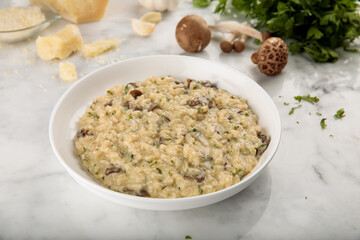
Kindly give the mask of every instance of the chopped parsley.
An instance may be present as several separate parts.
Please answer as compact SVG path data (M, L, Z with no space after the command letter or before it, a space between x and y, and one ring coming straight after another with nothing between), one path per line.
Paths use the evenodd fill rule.
M326 118L322 118L324 119L321 119L320 124L322 129L325 129L327 126L325 122L326 120Z
M186 238L184 239L192 239L192 237L188 235L184 237Z
M198 186L199 194L202 195L203 194L203 190L199 184Z
M160 168L156 168L156 170L160 173L158 174L162 174L162 170Z
M127 85L126 85L124 90L125 92L125 94L127 94L129 90L129 86Z
M344 115L345 113L344 108L342 108L338 110L334 116L336 119L340 119L346 116Z
M97 119L100 117L96 114L91 112L88 112L88 116L91 117L93 117Z
M313 104L314 104L314 103L319 101L319 98L315 96L313 97L309 96L311 95L309 94L305 96L295 96L294 99L300 102L303 101L301 100L307 101Z
M289 113L289 115L292 115L294 113L295 109L297 109L303 106L301 105L299 105L295 107L292 107Z

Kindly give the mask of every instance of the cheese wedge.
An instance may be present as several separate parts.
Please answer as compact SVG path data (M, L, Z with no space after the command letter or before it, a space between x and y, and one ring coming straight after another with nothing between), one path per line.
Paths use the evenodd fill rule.
M104 16L105 10L109 0L41 0L53 8L65 19L75 23L82 23L96 21L100 20ZM32 4L37 4L38 0L30 0Z
M122 40L114 38L107 38L109 39L105 39L94 42L83 46L83 56L87 58L97 56L116 47L116 46L122 42Z
M70 24L58 32L44 37L40 36L37 38L36 43L37 52L40 58L44 60L62 59L66 59L73 53L78 51L82 49L83 40L79 29L76 25Z

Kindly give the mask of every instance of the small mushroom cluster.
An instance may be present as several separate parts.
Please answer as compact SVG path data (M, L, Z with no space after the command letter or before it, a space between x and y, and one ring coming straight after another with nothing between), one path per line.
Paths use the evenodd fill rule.
M240 23L233 21L226 21L218 23L214 25L208 25L204 19L197 15L187 15L180 20L176 27L175 37L180 47L184 49L185 51L193 53L202 51L209 43L211 39L211 31L226 33L232 34L231 36L220 44L220 48L225 52L232 52L230 51L240 52L244 50L247 38L250 37L257 39L262 42L262 44L257 52L253 54L251 58L253 63L258 65L259 70L263 73L270 76L280 73L287 63L288 55L288 49L286 43L281 38L275 37L271 37L270 33L266 32L261 32L249 26L245 23Z

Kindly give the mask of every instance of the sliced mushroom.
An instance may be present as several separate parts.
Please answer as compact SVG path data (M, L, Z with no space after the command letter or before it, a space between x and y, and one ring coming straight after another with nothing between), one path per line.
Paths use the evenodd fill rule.
M186 80L185 88L188 89L190 88L190 84L193 80L189 78Z
M206 87L207 87L211 88L215 86L209 81L207 79L206 81L202 81L201 84L202 85Z
M136 196L143 197L150 197L150 195L148 191L146 189L142 188L140 191L136 191L135 194Z
M129 101L126 101L123 105L125 108L130 109L130 105Z
M134 87L134 88L138 88L138 85L136 83L132 82L129 83L125 86L129 86L130 85Z
M268 136L259 131L257 133L258 138L260 138L262 143L257 149L256 147L256 156L259 156L264 153L268 146L270 142L271 138Z
M112 106L113 100L112 98L110 101L104 104L104 107L108 106Z
M139 105L135 105L133 108L134 111L142 111L142 107Z
M148 111L153 111L158 108L160 108L158 104L154 103L151 103L148 109Z
M197 99L192 99L194 100L189 100L185 103L191 107L198 106L196 105L201 105L201 101Z
M106 177L107 176L114 173L120 173L122 171L122 167L120 166L113 166L115 165L112 166L108 168L106 168L105 173Z
M162 118L167 122L170 122L171 121L167 116L163 115L162 114Z
M139 90L135 89L130 91L130 95L131 95L135 98L133 99L138 99L136 98L142 95L142 92Z
M199 183L203 182L205 180L205 176L204 172L201 171L200 173L191 173L187 172L184 176L185 179L194 180L192 181L197 181Z
M82 129L78 131L76 135L77 137L78 138L87 136L91 136L95 134L91 131L87 129Z

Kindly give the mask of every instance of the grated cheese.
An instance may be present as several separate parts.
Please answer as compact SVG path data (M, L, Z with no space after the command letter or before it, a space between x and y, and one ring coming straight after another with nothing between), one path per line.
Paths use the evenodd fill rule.
M44 21L45 17L40 8L41 7L35 6L25 8L17 7L0 10L0 31L9 31L22 29L30 27L40 23Z

